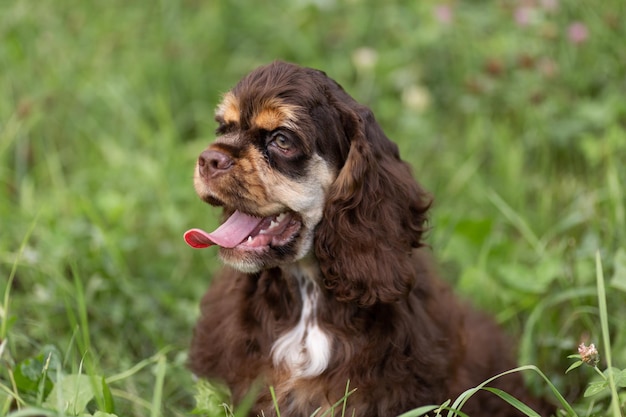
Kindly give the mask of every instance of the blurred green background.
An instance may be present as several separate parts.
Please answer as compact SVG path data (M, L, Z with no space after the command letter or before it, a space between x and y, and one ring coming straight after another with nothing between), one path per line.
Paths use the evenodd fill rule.
M613 365L626 368L626 231L624 185L626 181L626 17L624 0L522 0L464 1L280 0L275 2L174 0L148 1L4 0L0 8L0 416L31 406L56 408L46 396L64 375L89 374L92 381L105 376L107 382L86 407L90 414L99 409L126 416L189 415L194 406L195 383L183 365L199 300L219 264L214 250L193 251L184 244L181 234L190 227L212 227L217 213L194 196L191 173L197 155L214 138L213 110L221 95L254 67L279 58L324 70L359 101L371 107L389 137L397 142L419 181L435 195L429 240L445 276L464 297L493 314L520 344L520 362L538 365L583 415L603 414L607 397L581 398L587 382L594 378L593 369L581 368L564 375L579 342L601 344L596 292L595 254L600 251L608 294ZM528 382L537 393L548 390L542 380L530 377Z

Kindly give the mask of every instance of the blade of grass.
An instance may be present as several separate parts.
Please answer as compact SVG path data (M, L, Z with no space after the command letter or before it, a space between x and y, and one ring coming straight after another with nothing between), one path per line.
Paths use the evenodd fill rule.
M436 410L440 408L439 406L432 405L430 406L424 406L411 410L400 415L397 417L419 417L424 415L432 411Z
M519 367L501 373L488 379L479 385L464 392L455 400L451 407L451 411L448 416L452 416L451 412L456 412L456 410L460 410L462 406L466 403L469 398L481 389L483 389L491 382L503 376L517 372L528 371L533 371L540 375L548 385L553 394L570 417L577 417L577 413L575 411L550 380L540 369L533 365L527 365Z
M349 379L346 384L346 387L344 395L344 400L342 406L342 411L341 416L344 417L345 417L346 413L347 402L347 398L351 393L349 389L350 381Z
M273 386L270 386L270 391L271 395L275 408L277 417L281 417L280 412L278 405L278 403L274 388Z
M342 404L342 412L341 417L345 416L345 414L347 403L347 398L355 392L358 389L356 388L349 390L349 386L350 380L348 380L344 396L337 401L327 410L318 417L325 417L328 415L334 416L334 412L335 408ZM317 409L316 412L317 414Z
M623 187L620 181L620 175L613 160L614 159L609 159L607 170L607 179L609 198L613 206L615 221L615 230L623 230L626 218L624 203ZM615 132L614 129L611 133Z
M123 372L111 376L106 378L107 384L111 384L125 379L131 377L140 371L144 368L158 361L161 356L164 355L171 350L171 347L166 347L158 352L154 355L149 358L143 360L139 362L129 369Z
M261 384L257 380L249 390L246 394L243 399L237 407L234 417L244 417L249 415L249 412L252 408L259 392L261 389Z
M89 324L87 314L87 309L84 295L84 290L82 282L80 278L77 266L72 262L71 268L74 284L74 289L73 293L75 300L78 313L78 323L81 337L77 339L81 341L81 349L84 356L88 355L91 350L91 340L89 332ZM89 362L85 365L89 368Z
M25 403L18 397L20 396L16 394L16 391L12 391L10 387L3 385L5 384L0 384L0 391L4 392L7 396L7 401L4 405L4 408L0 409L1 412L2 410L3 415L8 411L12 404L13 400L17 401L17 405Z
M61 415L57 411L53 411L37 408L26 408L19 411L10 414L6 417L58 417Z
M527 416L532 417L541 417L539 414L513 396L504 391L503 390L491 387L484 387L483 389L492 393L498 396L511 405L517 409L522 412Z
M161 407L162 401L163 387L166 370L166 356L162 354L157 358L156 371L156 379L154 389L153 397L151 407L151 417L159 417L161 414Z
M103 376L101 379L102 392L105 406L104 412L108 413L115 414L115 406L112 394L110 388L106 382L105 378Z
M17 270L18 265L31 235L37 223L39 216L38 212L30 227L22 240L16 257L13 263L5 289L2 307L0 310L0 317L1 321L0 326L0 340L4 340L7 338L10 307L9 302L10 293Z
M44 365L42 375L37 392L37 397L36 404L40 405L44 402L44 397L45 385L48 378L48 371L52 354L50 353L47 357Z
M509 221L520 233L531 246L537 254L543 254L545 246L522 217L493 190L489 189L486 193L487 196L492 203Z
M619 405L618 396L612 364L611 346L608 323L608 312L606 300L606 296L603 271L601 258L599 250L596 253L596 274L598 298L602 335L603 338L604 352L607 364L607 374L609 385L611 392L611 406L613 417L620 417L622 416Z
M114 397L123 399L131 403L136 407L140 407L146 411L151 410L151 403L137 395L131 393L126 390L120 389L115 389L111 388L111 393Z
M100 383L101 377L97 368L94 357L89 330L89 321L87 311L87 306L83 284L80 278L78 267L74 262L70 262L70 269L73 280L73 289L72 294L68 294L65 300L67 314L73 326L77 329L78 335L76 339L81 357L79 370L79 374L83 373L83 365L85 369L85 373L89 378L97 405L99 410L104 410L106 406ZM77 312L74 313L73 305L75 305Z

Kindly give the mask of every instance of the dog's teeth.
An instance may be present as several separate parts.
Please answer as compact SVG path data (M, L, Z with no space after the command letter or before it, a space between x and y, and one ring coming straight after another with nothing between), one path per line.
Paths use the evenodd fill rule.
M275 221L271 221L269 228L270 229L275 227L280 223L276 221Z
M282 213L276 217L276 222L279 223L284 219L286 215L285 213Z
M247 240L248 243L252 242L253 239L252 236L249 236Z

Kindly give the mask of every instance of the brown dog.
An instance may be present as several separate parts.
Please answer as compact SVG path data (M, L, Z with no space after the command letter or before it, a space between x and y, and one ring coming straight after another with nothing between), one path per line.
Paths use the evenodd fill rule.
M279 410L285 416L311 416L317 409L328 410L345 395L347 381L356 391L347 398L348 415L365 416L393 416L421 405L441 403L499 373L514 367L504 335L491 319L459 302L446 284L437 278L422 240L430 197L413 178L409 166L400 159L397 146L386 137L370 110L354 101L339 85L321 72L280 61L256 69L226 94L216 113L218 139L199 156L194 178L197 194L208 204L224 207L226 222L212 234L195 228L186 233L186 242L197 248L219 244L221 257L227 266L205 295L190 352L190 367L197 375L221 380L230 387L237 404L256 381L275 388ZM492 393L483 392L475 396L462 410L472 416L516 416L520 413ZM494 385L548 416L551 409L527 395L519 374L496 380ZM269 391L265 388L257 398L251 414L277 415Z

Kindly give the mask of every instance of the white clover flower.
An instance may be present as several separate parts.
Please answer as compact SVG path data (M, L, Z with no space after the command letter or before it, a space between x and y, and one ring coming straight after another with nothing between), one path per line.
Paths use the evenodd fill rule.
M408 87L403 91L402 96L402 101L405 106L413 110L420 112L422 112L427 109L431 101L431 97L429 91L424 87L419 85L413 84Z
M352 59L353 63L358 69L362 69L367 70L372 69L376 64L378 60L378 55L377 51L372 48L368 47L361 47L352 52Z

